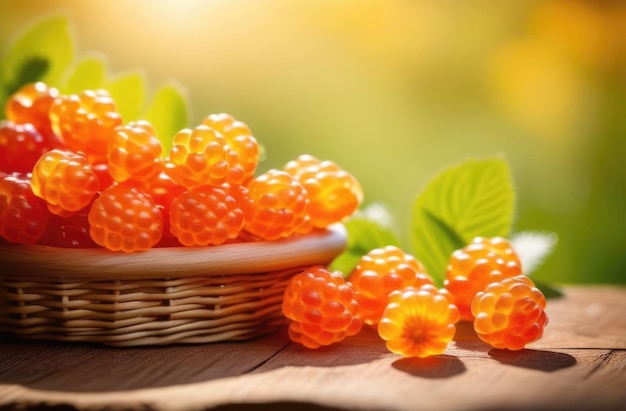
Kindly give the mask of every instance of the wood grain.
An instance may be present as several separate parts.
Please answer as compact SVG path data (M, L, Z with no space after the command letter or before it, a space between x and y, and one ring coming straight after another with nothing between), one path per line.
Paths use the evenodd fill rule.
M109 348L92 345L15 341L0 341L0 409L24 408L41 406L97 409L214 410L305 409L422 410L610 410L623 409L626 404L626 331L622 317L626 309L626 287L565 287L565 298L548 302L549 327L543 339L524 350L515 352L493 349L476 338L469 327L459 327L457 338L443 355L424 359L403 358L388 352L375 331L369 328L340 344L312 351L288 341L284 330L249 342L138 348Z

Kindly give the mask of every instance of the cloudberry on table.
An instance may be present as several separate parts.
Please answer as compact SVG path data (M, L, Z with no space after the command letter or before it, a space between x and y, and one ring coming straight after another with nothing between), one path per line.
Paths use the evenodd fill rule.
M520 275L489 284L485 289L477 294L472 303L471 309L474 316L474 328L479 338L496 348L514 350L524 349L525 345L542 337L544 329L548 321L545 311L546 303L545 297L528 277Z
M5 104L5 112L7 119L22 124L32 124L44 139L47 151L56 148L62 148L62 143L58 136L53 132L50 119L50 107L59 95L59 91L55 87L51 87L41 81L24 85L17 91L8 98Z
M45 154L38 160L33 169L31 185L34 193L51 205L50 210L59 213L63 211L75 212L88 205L92 200L99 188L99 182L96 174L91 165L83 154L65 150L55 149Z
M45 231L48 223L49 215L45 202L33 194L28 176L20 173L13 173L9 174L0 172L0 236L10 243L30 245L35 243L41 238Z
M100 89L98 90L86 90L78 94L62 95L56 98L50 108L50 117L52 128L63 140L70 150L84 152L92 163L101 163L106 161L109 141L113 138L116 128L122 125L122 119L112 98L106 90Z
M243 213L239 207L235 198L228 193L226 189L214 186L206 185L191 189L183 193L173 200L170 212L170 231L184 246L195 246L218 245L224 243L226 240L236 238L243 227Z
M169 154L169 160L166 164L165 172L179 184L187 188L192 188L208 184L220 185L226 182L229 174L230 167L228 159L228 149L224 137L214 129L205 125L200 125L192 129L184 129L178 132L174 137L173 145Z
M108 168L113 180L117 182L124 182L128 180L144 182L157 177L163 169L163 161L161 157L162 147L153 127L149 122L143 120L130 123L117 129L110 140L108 148Z
M13 173L11 172L26 173L30 173L40 156L49 151L49 149L44 139L31 123L20 124L10 121L0 121L0 172Z
M312 226L323 228L333 223L338 222L351 215L357 210L363 199L363 191L360 184L353 175L342 169L332 161L322 161L310 155L302 155L284 165L284 170L296 178L305 188L310 199L309 212Z
M244 122L237 120L227 113L222 113L218 114L212 114L203 119L202 124L209 126L221 134L224 138L228 147L229 169L229 174L226 180L231 184L247 184L254 176L259 161L260 153L258 142L253 135L251 130Z
M359 316L364 323L372 325L378 324L388 303L388 296L391 292L399 290L408 286L419 287L425 284L433 284L431 277L426 274L423 266L416 258L393 245L375 249L362 256L358 264L348 277L355 292L355 297L360 306Z
M453 301L460 310L462 320L472 321L474 317L471 313L471 306L474 296L492 282L522 274L521 261L509 241L501 237L488 238L484 237L476 237L470 244L452 253L449 260L444 285L453 297Z
M339 342L346 337L356 335L362 327L362 323L356 316L359 308L351 289L340 272L331 273L324 266L313 266L292 277L285 291L282 307L283 313L290 321L288 332L291 340L313 349Z
M100 196L94 200L88 215L88 219L90 226L90 235L94 242L110 250L128 252L147 250L159 242L163 232L163 217L160 210L149 195L133 186L124 184L115 184L103 190Z
M389 296L389 302L378 325L378 333L390 351L406 357L418 357L422 358L443 353L456 332L456 324L459 320L459 312L455 305L451 303L445 290L438 290L433 284L425 284L418 288L410 287L392 292Z
M266 240L273 240L312 230L307 210L309 201L303 186L289 174L281 170L271 169L256 177L249 183L247 193L240 203L244 216L244 229L254 235Z

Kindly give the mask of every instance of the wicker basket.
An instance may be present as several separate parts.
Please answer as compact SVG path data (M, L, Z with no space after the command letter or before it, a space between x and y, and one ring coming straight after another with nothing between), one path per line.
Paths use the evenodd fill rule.
M276 329L285 322L281 310L282 298L288 279L307 266L328 263L346 247L346 232L342 225L333 225L327 229L283 240L230 244L212 247L190 248L185 247L153 249L145 252L129 254L110 252L103 249L64 249L40 246L0 246L0 332L24 338L66 341L89 341L114 346L159 345L177 343L199 343L249 339Z

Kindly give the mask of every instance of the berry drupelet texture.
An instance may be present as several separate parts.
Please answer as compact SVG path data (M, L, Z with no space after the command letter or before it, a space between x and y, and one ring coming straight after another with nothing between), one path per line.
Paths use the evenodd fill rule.
M341 273L337 272L332 273L322 266L313 266L294 276L290 281L285 291L282 309L285 316L290 320L289 329L289 335L292 340L312 349L342 341L346 337L356 335L361 329L363 323L357 318L358 308L358 303L354 300L351 288L345 281Z
M452 296L454 302L460 310L462 320L472 321L471 306L474 296L492 282L516 276L522 274L521 260L507 239L500 237L489 238L485 237L476 237L469 245L453 252L449 260L444 285Z
M431 277L426 274L423 265L414 257L395 246L387 246L372 250L363 256L356 267L349 275L349 279L355 292L355 297L360 306L359 316L365 324L375 325L379 322L388 303L388 296L391 292L403 289L408 286L419 287L425 284L433 284Z
M386 341L386 346L390 351L406 357L426 357L443 353L456 332L456 324L459 320L459 312L455 305L451 303L445 290L439 290L430 283L417 288L413 287L407 287L402 290L395 291L389 295L389 302L378 325L378 332L382 339Z
M492 283L476 295L472 303L471 309L474 316L474 328L479 338L496 348L515 350L523 349L525 345L541 338L548 321L545 311L546 303L544 295L535 286L530 278L520 275Z

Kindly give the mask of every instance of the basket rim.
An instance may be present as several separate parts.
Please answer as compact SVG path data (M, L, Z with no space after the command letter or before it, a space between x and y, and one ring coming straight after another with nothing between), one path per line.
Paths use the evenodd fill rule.
M287 269L295 267L328 263L347 247L347 232L342 223L335 223L324 229L315 230L309 233L271 241L260 241L224 244L216 246L194 247L162 247L134 253L115 252L102 248L87 248L77 249L35 245L0 245L0 264L3 268L0 278L29 281L29 276L53 280L64 279L123 280L190 277L200 275L227 275L260 273Z

